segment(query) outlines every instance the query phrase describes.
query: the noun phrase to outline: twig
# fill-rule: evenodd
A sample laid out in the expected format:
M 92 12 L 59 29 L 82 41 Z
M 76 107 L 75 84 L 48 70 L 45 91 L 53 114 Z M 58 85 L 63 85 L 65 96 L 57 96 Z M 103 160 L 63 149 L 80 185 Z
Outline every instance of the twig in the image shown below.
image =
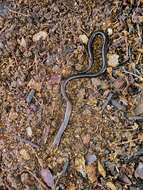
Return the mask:
M 8 7 L 6 5 L 6 9 L 7 8 L 9 12 L 20 15 L 25 17 L 29 17 L 31 15 L 27 15 L 16 11 L 12 10 Z
M 140 139 L 137 138 L 135 139 L 134 139 L 122 142 L 114 142 L 110 144 L 113 145 L 117 145 L 115 146 L 121 145 L 128 144 L 132 142 L 134 142 Z
M 130 120 L 132 120 L 143 121 L 143 116 L 132 116 L 127 118 Z
M 4 33 L 4 31 L 7 27 L 7 25 L 0 30 L 0 36 L 3 31 Z
M 141 52 L 140 52 L 137 58 L 136 64 L 137 66 L 140 60 L 142 55 Z
M 27 144 L 31 145 L 33 147 L 38 149 L 39 147 L 39 146 L 35 144 L 30 141 L 23 138 L 19 136 L 15 136 L 17 140 L 18 140 Z
M 29 170 L 29 168 L 25 167 L 26 170 L 22 172 L 26 172 L 33 176 L 44 189 L 49 190 L 49 189 L 38 177 Z
M 108 95 L 106 100 L 102 107 L 102 113 L 104 110 L 107 106 L 111 100 L 113 96 L 113 93 L 111 92 L 110 91 L 109 95 Z
M 130 72 L 126 70 L 124 69 L 126 68 L 123 68 L 123 72 L 131 75 L 136 77 L 140 79 L 140 76 L 131 72 Z

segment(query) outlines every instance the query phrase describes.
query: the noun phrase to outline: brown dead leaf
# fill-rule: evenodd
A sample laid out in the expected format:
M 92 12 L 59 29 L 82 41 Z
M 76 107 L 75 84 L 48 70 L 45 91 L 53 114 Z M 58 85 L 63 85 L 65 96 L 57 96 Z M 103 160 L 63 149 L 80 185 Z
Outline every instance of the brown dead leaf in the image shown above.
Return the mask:
M 106 176 L 106 172 L 103 166 L 100 162 L 99 160 L 98 163 L 98 170 L 99 174 L 105 178 Z
M 82 174 L 83 177 L 87 176 L 86 175 L 85 162 L 85 160 L 83 156 L 81 155 L 79 155 L 75 160 L 75 169 Z
M 91 165 L 87 165 L 86 168 L 86 172 L 88 177 L 92 184 L 93 183 L 96 181 L 97 178 L 96 175 L 96 169 L 94 165 L 92 163 Z
M 107 182 L 106 184 L 109 189 L 113 190 L 117 190 L 116 186 L 111 182 Z

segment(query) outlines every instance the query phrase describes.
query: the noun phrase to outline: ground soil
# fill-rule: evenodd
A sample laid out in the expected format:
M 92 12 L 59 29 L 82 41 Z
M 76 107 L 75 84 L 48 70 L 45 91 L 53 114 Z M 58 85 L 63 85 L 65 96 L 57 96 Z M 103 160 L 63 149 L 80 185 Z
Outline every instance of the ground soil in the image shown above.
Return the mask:
M 48 182 L 41 174 L 42 168 L 47 169 L 54 178 L 55 187 L 52 189 L 83 190 L 123 190 L 127 189 L 134 190 L 139 190 L 143 189 L 142 181 L 143 177 L 143 152 L 142 147 L 143 135 L 142 131 L 143 119 L 143 67 L 142 63 L 143 59 L 142 53 L 143 53 L 142 29 L 143 19 L 143 0 L 117 0 L 113 1 L 95 0 L 40 0 L 6 0 L 0 2 L 0 151 L 0 189 L 19 190 L 26 189 L 24 190 L 50 189 Z M 61 140 L 60 146 L 55 150 L 50 149 L 53 140 L 63 120 L 65 108 L 65 104 L 60 92 L 60 81 L 65 77 L 78 72 L 85 68 L 88 63 L 88 57 L 86 53 L 86 45 L 84 39 L 89 37 L 91 33 L 99 30 L 107 32 L 109 37 L 108 51 L 109 63 L 106 73 L 98 78 L 92 79 L 84 79 L 71 82 L 68 86 L 67 91 L 72 101 L 73 109 L 69 124 Z M 100 62 L 103 60 L 97 58 L 100 54 L 100 39 L 97 43 L 97 56 L 94 61 Z M 94 160 L 92 164 L 88 164 L 87 155 L 96 156 L 96 160 Z M 68 163 L 64 172 L 61 173 L 66 162 Z M 110 57 L 114 60 L 112 65 L 110 62 Z

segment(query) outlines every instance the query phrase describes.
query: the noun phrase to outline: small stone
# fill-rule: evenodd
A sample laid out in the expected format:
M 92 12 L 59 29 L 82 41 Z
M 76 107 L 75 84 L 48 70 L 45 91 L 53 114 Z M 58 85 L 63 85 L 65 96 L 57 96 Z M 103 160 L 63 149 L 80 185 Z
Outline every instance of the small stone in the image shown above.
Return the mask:
M 28 136 L 31 137 L 32 137 L 32 131 L 31 127 L 27 127 L 26 130 Z
M 28 153 L 25 149 L 21 149 L 20 152 L 20 154 L 24 160 L 30 160 L 30 155 Z
M 2 42 L 0 42 L 0 49 L 3 49 L 4 47 L 4 46 Z
M 82 35 L 79 36 L 79 37 L 83 44 L 87 45 L 88 41 L 88 37 L 84 34 Z
M 117 67 L 119 64 L 119 55 L 115 54 L 108 54 L 108 66 L 113 67 Z
M 3 17 L 7 15 L 8 13 L 8 8 L 5 6 L 3 6 L 5 5 L 1 3 L 0 6 L 0 16 Z
M 47 32 L 45 31 L 41 31 L 39 32 L 34 35 L 33 36 L 33 41 L 36 42 L 40 40 L 40 39 L 45 40 L 48 36 Z
M 129 185 L 129 187 L 132 183 L 128 176 L 124 174 L 120 176 L 120 180 L 127 185 Z
M 92 154 L 88 154 L 86 157 L 86 163 L 89 165 L 94 163 L 97 159 L 96 155 Z
M 110 36 L 114 33 L 113 32 L 112 28 L 108 28 L 107 31 L 109 36 Z
M 26 99 L 27 104 L 28 103 L 32 103 L 31 102 L 35 94 L 35 90 L 33 88 L 29 93 Z
M 143 163 L 141 161 L 135 171 L 135 177 L 138 178 L 143 179 Z

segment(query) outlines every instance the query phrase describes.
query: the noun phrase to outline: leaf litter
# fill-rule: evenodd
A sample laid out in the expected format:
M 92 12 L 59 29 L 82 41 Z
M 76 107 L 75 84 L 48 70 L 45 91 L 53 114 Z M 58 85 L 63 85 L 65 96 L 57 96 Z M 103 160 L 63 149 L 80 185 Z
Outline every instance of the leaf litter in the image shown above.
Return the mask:
M 27 7 L 27 1 L 5 1 L 0 7 L 0 102 L 0 110 L 1 114 L 0 121 L 1 131 L 0 129 L 1 169 L 0 188 L 5 189 L 14 187 L 18 189 L 27 188 L 47 189 L 50 185 L 52 187 L 55 182 L 57 188 L 74 189 L 123 189 L 127 185 L 129 189 L 142 188 L 139 182 L 142 180 L 142 126 L 143 120 L 142 113 L 142 91 L 143 87 L 142 82 L 143 71 L 142 62 L 142 35 L 143 1 L 97 1 L 95 4 L 92 0 L 84 1 L 74 1 L 70 2 L 61 0 L 57 1 L 37 1 L 30 0 Z M 71 96 L 73 107 L 73 114 L 69 126 L 64 135 L 58 150 L 51 151 L 49 147 L 56 133 L 64 112 L 59 86 L 62 78 L 81 70 L 87 66 L 87 56 L 85 50 L 90 34 L 96 29 L 106 31 L 109 36 L 108 59 L 108 69 L 105 76 L 93 80 L 84 79 L 71 83 L 68 88 L 68 92 Z M 100 39 L 92 46 L 96 53 L 95 60 L 95 70 L 100 63 Z M 26 184 L 19 179 L 26 167 L 26 172 L 33 178 Z M 34 158 L 38 156 L 44 165 L 40 167 L 46 169 L 44 176 L 39 176 L 39 162 Z M 61 173 L 63 167 L 63 173 L 56 182 L 56 175 Z M 50 167 L 54 171 L 55 177 L 50 171 Z M 122 174 L 122 179 L 118 179 L 118 174 Z M 107 165 L 114 165 L 114 170 Z M 70 164 L 64 162 L 68 158 Z M 124 171 L 120 171 L 124 167 Z M 90 155 L 87 160 L 87 155 Z

